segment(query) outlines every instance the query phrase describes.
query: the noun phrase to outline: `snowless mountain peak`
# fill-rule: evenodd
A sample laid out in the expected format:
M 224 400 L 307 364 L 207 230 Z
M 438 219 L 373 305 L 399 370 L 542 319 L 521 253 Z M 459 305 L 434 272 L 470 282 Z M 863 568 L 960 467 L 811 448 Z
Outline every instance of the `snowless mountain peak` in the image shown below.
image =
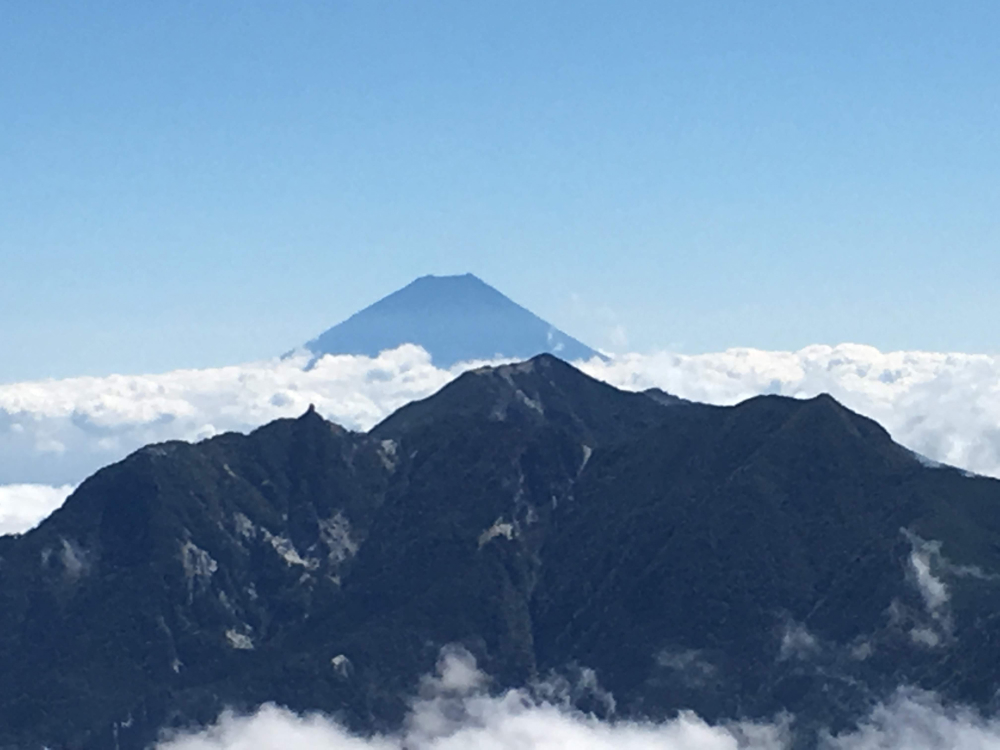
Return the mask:
M 318 357 L 327 354 L 352 354 L 375 356 L 380 352 L 407 343 L 417 344 L 429 352 L 435 365 L 447 368 L 458 362 L 502 358 L 526 359 L 541 353 L 551 353 L 567 360 L 586 360 L 600 354 L 513 301 L 471 273 L 451 276 L 423 276 L 353 315 L 306 344 L 306 348 Z

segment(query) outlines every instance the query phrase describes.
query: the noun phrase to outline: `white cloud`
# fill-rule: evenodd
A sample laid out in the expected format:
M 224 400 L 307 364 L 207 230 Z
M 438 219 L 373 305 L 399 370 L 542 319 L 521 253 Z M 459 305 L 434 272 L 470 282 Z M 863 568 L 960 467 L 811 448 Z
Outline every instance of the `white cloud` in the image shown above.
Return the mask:
M 15 485 L 0 486 L 0 535 L 20 533 L 31 529 L 61 505 L 74 488 L 70 485 L 54 487 L 42 485 L 19 484 Z
M 947 580 L 951 578 L 972 578 L 987 581 L 997 580 L 1000 576 L 987 573 L 977 566 L 957 565 L 948 560 L 942 553 L 942 542 L 934 540 L 926 540 L 906 529 L 902 529 L 902 533 L 911 546 L 906 573 L 907 578 L 919 593 L 923 602 L 926 617 L 920 617 L 911 612 L 906 612 L 906 607 L 897 601 L 892 605 L 891 612 L 898 622 L 909 616 L 913 623 L 910 635 L 914 642 L 930 648 L 939 646 L 953 639 L 953 622 L 950 604 L 951 594 Z
M 352 429 L 367 429 L 405 403 L 431 394 L 452 379 L 458 371 L 436 369 L 422 348 L 404 346 L 375 358 L 349 356 L 325 357 L 309 368 L 309 355 L 203 370 L 182 370 L 156 375 L 76 378 L 0 385 L 0 483 L 27 482 L 52 484 L 79 481 L 101 467 L 146 444 L 171 439 L 196 440 L 229 430 L 246 431 L 281 417 L 299 416 L 311 403 L 327 417 Z
M 661 724 L 633 722 L 604 722 L 569 708 L 565 703 L 537 699 L 527 690 L 514 690 L 492 697 L 484 689 L 488 682 L 467 652 L 451 648 L 443 653 L 436 676 L 426 678 L 399 735 L 364 738 L 354 736 L 335 722 L 320 715 L 299 716 L 269 704 L 250 716 L 224 715 L 215 726 L 198 733 L 178 736 L 160 743 L 158 750 L 336 750 L 587 750 L 776 750 L 785 746 L 783 727 L 737 723 L 730 727 L 712 727 L 691 713 L 683 713 L 675 720 Z
M 910 690 L 900 690 L 890 703 L 877 707 L 857 729 L 834 738 L 827 738 L 826 748 L 835 750 L 1000 750 L 1000 722 L 995 718 L 987 718 L 968 708 L 942 705 L 932 694 Z
M 820 651 L 820 645 L 815 636 L 811 634 L 803 624 L 795 622 L 787 622 L 782 637 L 779 660 L 796 659 L 808 659 Z
M 453 649 L 444 651 L 436 675 L 425 679 L 399 734 L 358 737 L 321 713 L 302 716 L 269 704 L 248 717 L 227 713 L 211 728 L 163 739 L 156 750 L 392 750 L 637 750 L 790 750 L 789 718 L 773 723 L 731 723 L 712 726 L 690 712 L 681 712 L 677 718 L 660 723 L 599 719 L 579 711 L 545 690 L 511 690 L 491 697 L 485 689 L 489 682 L 466 652 Z M 967 708 L 943 705 L 933 694 L 902 688 L 889 702 L 879 705 L 853 729 L 837 735 L 820 735 L 820 750 L 1000 750 L 1000 722 Z
M 326 417 L 353 429 L 367 429 L 410 400 L 426 397 L 478 362 L 443 370 L 433 366 L 424 350 L 408 344 L 375 357 L 327 356 L 308 368 L 309 354 L 207 370 L 182 370 L 156 375 L 66 379 L 0 385 L 0 484 L 31 483 L 54 485 L 77 483 L 97 469 L 146 444 L 169 439 L 195 440 L 230 430 L 246 431 L 280 417 L 299 416 L 311 402 Z M 846 344 L 834 347 L 812 346 L 797 352 L 768 352 L 743 348 L 705 355 L 625 354 L 605 363 L 595 359 L 578 365 L 592 375 L 619 387 L 636 390 L 656 386 L 687 399 L 730 405 L 763 392 L 806 398 L 827 391 L 845 405 L 882 423 L 898 441 L 926 457 L 979 473 L 1000 477 L 1000 356 L 879 351 L 871 347 Z
M 931 556 L 940 549 L 940 543 L 914 543 L 909 562 L 919 590 L 929 612 L 934 616 L 938 616 L 948 603 L 950 596 L 945 582 L 934 575 L 931 569 Z

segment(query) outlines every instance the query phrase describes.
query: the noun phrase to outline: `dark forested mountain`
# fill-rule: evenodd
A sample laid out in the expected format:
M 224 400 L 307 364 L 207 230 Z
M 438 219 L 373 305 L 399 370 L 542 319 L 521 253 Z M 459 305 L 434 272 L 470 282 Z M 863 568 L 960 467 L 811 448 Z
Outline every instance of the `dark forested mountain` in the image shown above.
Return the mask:
M 471 274 L 458 276 L 424 276 L 357 313 L 305 345 L 316 357 L 325 354 L 353 354 L 375 356 L 381 351 L 409 343 L 420 345 L 429 352 L 436 366 L 447 367 L 462 361 L 494 359 L 501 357 L 524 359 L 543 353 L 553 353 L 566 360 L 589 359 L 600 354 L 543 320 Z
M 891 440 L 882 428 L 824 396 L 805 401 L 765 395 L 728 408 L 688 403 L 659 392 L 628 394 L 594 380 L 545 354 L 520 364 L 467 372 L 431 398 L 406 406 L 367 434 L 347 432 L 310 411 L 298 419 L 276 421 L 248 435 L 226 434 L 195 445 L 175 442 L 150 446 L 89 478 L 51 518 L 24 536 L 0 538 L 0 747 L 143 748 L 162 727 L 212 721 L 224 706 L 248 709 L 270 699 L 298 710 L 321 709 L 361 731 L 389 727 L 400 719 L 420 675 L 432 668 L 442 645 L 463 643 L 500 687 L 588 666 L 615 696 L 618 715 L 660 718 L 689 707 L 711 720 L 793 713 L 799 744 L 808 746 L 817 728 L 842 726 L 901 683 L 937 690 L 946 698 L 987 706 L 995 699 L 1000 651 L 1000 482 L 928 466 Z

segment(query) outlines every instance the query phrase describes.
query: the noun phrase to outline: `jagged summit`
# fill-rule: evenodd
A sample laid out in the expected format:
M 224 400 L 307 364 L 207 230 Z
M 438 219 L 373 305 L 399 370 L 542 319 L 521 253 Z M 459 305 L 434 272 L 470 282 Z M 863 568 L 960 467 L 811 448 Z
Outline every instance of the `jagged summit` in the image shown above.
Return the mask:
M 492 422 L 506 422 L 524 424 L 559 424 L 579 431 L 580 435 L 592 435 L 596 430 L 611 435 L 642 429 L 662 420 L 661 405 L 644 394 L 621 391 L 580 371 L 564 361 L 550 354 L 542 354 L 522 362 L 477 368 L 463 374 L 430 397 L 404 406 L 373 429 L 371 435 L 392 436 L 428 424 L 459 416 L 466 418 L 474 415 Z
M 600 354 L 514 302 L 472 274 L 451 276 L 424 276 L 353 315 L 306 344 L 306 348 L 318 357 L 327 354 L 355 354 L 375 356 L 381 351 L 409 343 L 420 345 L 430 353 L 435 364 L 445 368 L 462 361 L 503 357 L 526 359 L 542 352 L 553 353 L 566 360 L 589 359 Z
M 392 732 L 442 647 L 461 642 L 501 689 L 585 667 L 615 699 L 619 718 L 660 719 L 690 708 L 711 722 L 794 715 L 794 748 L 816 748 L 816 738 L 856 721 L 901 684 L 939 692 L 946 701 L 994 706 L 1000 650 L 995 624 L 1000 605 L 1000 482 L 927 465 L 893 442 L 882 428 L 825 396 L 804 400 L 767 394 L 730 407 L 683 402 L 661 391 L 622 392 L 545 353 L 529 361 L 468 371 L 428 399 L 405 406 L 366 434 L 338 428 L 311 408 L 296 419 L 280 419 L 245 435 L 227 432 L 194 445 L 178 441 L 149 446 L 87 479 L 55 514 L 22 537 L 0 537 L 0 747 L 143 750 L 166 729 L 210 723 L 225 709 L 248 710 L 270 701 L 300 712 L 325 711 L 359 732 Z

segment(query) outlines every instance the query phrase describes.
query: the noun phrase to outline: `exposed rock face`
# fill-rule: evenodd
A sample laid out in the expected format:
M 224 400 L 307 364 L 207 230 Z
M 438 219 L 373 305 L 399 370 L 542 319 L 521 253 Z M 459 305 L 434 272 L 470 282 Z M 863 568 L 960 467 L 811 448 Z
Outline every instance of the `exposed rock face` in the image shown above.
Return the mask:
M 325 354 L 353 354 L 375 356 L 381 351 L 409 343 L 416 344 L 428 351 L 437 367 L 449 367 L 458 362 L 502 358 L 526 359 L 541 353 L 552 353 L 566 360 L 588 359 L 603 356 L 517 304 L 495 289 L 471 274 L 458 276 L 424 276 L 357 313 L 305 345 L 316 357 Z
M 443 644 L 462 643 L 502 687 L 581 665 L 593 669 L 622 714 L 658 717 L 689 707 L 711 719 L 793 712 L 803 746 L 816 728 L 849 721 L 901 682 L 937 689 L 946 696 L 987 706 L 996 692 L 997 623 L 1000 600 L 1000 482 L 924 465 L 878 427 L 825 396 L 806 401 L 762 396 L 729 408 L 690 404 L 661 393 L 626 393 L 597 382 L 549 355 L 528 362 L 466 373 L 432 398 L 406 406 L 367 434 L 350 433 L 309 412 L 297 420 L 280 420 L 245 436 L 228 434 L 194 445 L 173 442 L 147 447 L 87 480 L 54 516 L 25 536 L 0 538 L 0 747 L 141 748 L 164 726 L 212 721 L 223 706 L 250 708 L 269 699 L 300 710 L 324 709 L 360 730 L 389 727 L 400 718 L 419 675 L 431 669 Z

